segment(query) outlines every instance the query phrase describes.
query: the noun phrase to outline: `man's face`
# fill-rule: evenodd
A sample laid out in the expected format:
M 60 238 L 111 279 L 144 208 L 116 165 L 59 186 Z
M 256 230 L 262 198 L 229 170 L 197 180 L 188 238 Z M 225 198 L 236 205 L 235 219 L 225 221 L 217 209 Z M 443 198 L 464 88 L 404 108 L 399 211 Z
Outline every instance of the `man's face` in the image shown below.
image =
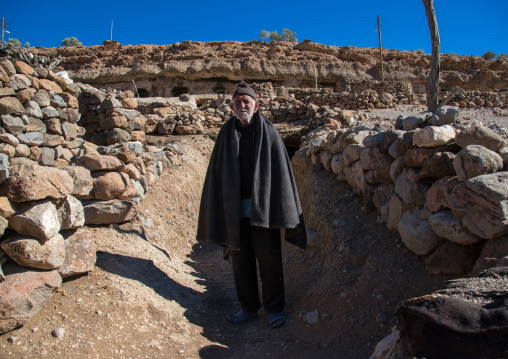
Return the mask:
M 233 98 L 233 110 L 235 115 L 242 125 L 248 125 L 251 121 L 254 114 L 258 109 L 259 103 L 254 100 L 251 96 L 247 95 L 238 95 Z

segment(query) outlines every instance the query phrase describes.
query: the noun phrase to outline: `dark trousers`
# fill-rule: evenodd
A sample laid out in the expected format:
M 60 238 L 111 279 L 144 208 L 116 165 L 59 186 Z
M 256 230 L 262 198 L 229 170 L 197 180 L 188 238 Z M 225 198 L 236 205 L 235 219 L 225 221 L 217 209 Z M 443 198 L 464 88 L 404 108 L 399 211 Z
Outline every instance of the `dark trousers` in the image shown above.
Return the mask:
M 262 285 L 262 300 L 263 306 L 268 314 L 275 313 L 282 313 L 284 305 L 284 285 L 281 246 L 280 229 L 270 229 L 253 226 L 251 226 L 248 218 L 241 220 L 241 241 L 240 250 L 231 250 L 231 259 L 236 290 L 242 309 L 251 312 L 257 311 L 261 306 L 259 295 L 257 279 L 256 258 L 258 262 L 260 275 Z

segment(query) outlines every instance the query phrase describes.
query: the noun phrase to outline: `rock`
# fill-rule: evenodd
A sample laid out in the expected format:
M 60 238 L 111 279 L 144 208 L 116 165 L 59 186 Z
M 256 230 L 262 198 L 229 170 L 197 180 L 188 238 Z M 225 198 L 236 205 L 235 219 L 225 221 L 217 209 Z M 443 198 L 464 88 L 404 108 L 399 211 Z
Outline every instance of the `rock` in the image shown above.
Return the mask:
M 361 167 L 361 162 L 356 162 L 353 166 L 349 167 L 345 167 L 344 170 L 345 179 L 348 184 L 353 187 L 354 194 L 362 195 L 364 189 L 367 184 L 366 184 L 363 171 Z
M 363 145 L 359 144 L 353 144 L 346 146 L 343 153 L 344 157 L 344 162 L 346 166 L 350 166 L 354 164 L 356 162 L 360 160 L 360 156 L 365 147 Z
M 93 179 L 93 188 L 90 194 L 95 199 L 106 200 L 110 200 L 116 198 L 120 195 L 126 190 L 129 185 L 129 177 L 126 173 L 110 172 L 96 172 L 92 174 Z
M 408 167 L 421 168 L 423 164 L 427 159 L 431 158 L 434 154 L 442 152 L 454 152 L 456 148 L 455 146 L 439 146 L 434 148 L 426 147 L 415 147 L 407 149 L 407 150 L 404 156 L 404 160 Z
M 131 135 L 126 131 L 119 128 L 115 128 L 109 132 L 107 136 L 107 143 L 108 145 L 127 142 L 131 140 Z
M 429 223 L 433 231 L 440 237 L 444 238 L 461 245 L 471 245 L 485 240 L 472 233 L 464 227 L 461 221 L 454 216 L 451 210 L 445 210 L 434 214 L 429 218 Z
M 45 133 L 40 132 L 36 131 L 38 132 L 28 132 L 17 135 L 18 140 L 23 144 L 30 146 L 39 146 L 43 145 L 45 141 L 44 134 Z
M 134 203 L 129 201 L 123 201 L 114 199 L 109 201 L 87 201 L 83 203 L 85 214 L 85 224 L 102 224 L 119 223 L 127 221 L 131 219 L 135 216 L 135 210 Z
M 80 201 L 69 194 L 62 199 L 58 202 L 56 207 L 58 215 L 59 221 L 61 225 L 60 229 L 62 230 L 75 229 L 84 226 L 84 212 L 83 207 Z
M 23 104 L 24 104 L 31 100 L 35 94 L 36 94 L 37 90 L 33 88 L 26 88 L 26 89 L 19 91 L 15 94 L 16 98 Z
M 133 98 L 126 98 L 121 100 L 122 107 L 128 109 L 133 109 L 137 108 L 138 104 L 137 100 Z
M 457 122 L 458 117 L 460 112 L 459 108 L 452 106 L 443 106 L 432 116 L 427 120 L 427 123 L 432 126 L 438 126 L 449 125 Z
M 395 191 L 405 203 L 411 204 L 415 204 L 421 207 L 425 204 L 425 199 L 426 193 L 428 189 L 427 185 L 420 183 L 415 183 L 408 180 L 407 169 L 399 175 L 395 184 Z
M 333 154 L 331 151 L 325 151 L 321 152 L 321 161 L 325 170 L 330 171 L 332 171 L 331 163 L 334 155 Z
M 76 165 L 84 167 L 92 172 L 101 171 L 117 171 L 122 169 L 124 165 L 117 157 L 108 155 L 85 155 L 77 158 L 76 161 Z
M 25 125 L 25 132 L 39 132 L 46 133 L 47 129 L 44 123 L 44 122 L 39 119 L 32 117 L 29 118 L 29 123 Z
M 445 125 L 443 126 L 429 126 L 422 129 L 416 132 L 413 137 L 413 145 L 420 147 L 436 147 L 446 145 L 455 142 L 455 131 L 453 127 L 449 125 Z
M 0 73 L 2 69 L 9 77 L 16 74 L 16 70 L 13 64 L 8 58 L 4 57 L 0 58 Z
M 40 88 L 44 89 L 48 91 L 53 91 L 58 93 L 62 93 L 63 91 L 60 86 L 53 81 L 52 81 L 48 79 L 39 79 L 40 84 Z
M 43 114 L 40 107 L 39 106 L 35 101 L 27 101 L 24 106 L 26 115 L 37 119 L 41 119 L 43 118 Z
M 389 171 L 391 180 L 395 183 L 400 175 L 404 170 L 407 166 L 405 162 L 404 157 L 400 157 L 394 161 L 391 165 Z
M 13 135 L 9 133 L 3 133 L 5 134 L 0 134 L 0 142 L 6 143 L 11 145 L 15 147 L 19 145 L 19 140 Z
M 427 119 L 433 114 L 427 111 L 409 116 L 408 117 L 400 116 L 397 118 L 395 127 L 400 130 L 409 131 L 417 129 L 420 125 L 424 124 Z
M 32 83 L 29 78 L 25 75 L 21 74 L 16 74 L 12 76 L 11 75 L 9 82 L 7 83 L 7 87 L 9 87 L 16 91 L 19 91 L 28 88 L 32 85 Z
M 60 222 L 56 207 L 50 200 L 45 200 L 38 203 L 27 203 L 17 206 L 17 213 L 9 218 L 9 227 L 24 235 L 36 238 L 43 242 L 47 241 L 57 235 L 60 230 Z
M 464 148 L 471 145 L 475 145 L 482 146 L 492 151 L 498 152 L 502 147 L 507 145 L 506 141 L 499 135 L 492 130 L 488 128 L 478 124 L 473 124 L 468 127 L 462 129 L 458 133 L 455 140 L 458 146 Z
M 59 114 L 58 110 L 51 106 L 47 106 L 47 107 L 42 108 L 43 119 L 48 120 L 46 119 L 57 118 L 60 116 L 60 112 Z M 49 97 L 48 98 L 49 100 Z
M 442 239 L 434 233 L 429 223 L 429 221 L 421 219 L 420 209 L 410 214 L 404 216 L 398 223 L 398 229 L 401 236 L 402 240 L 409 250 L 418 255 L 426 255 L 431 253 L 442 243 Z
M 508 254 L 508 235 L 504 235 L 497 238 L 492 239 L 487 241 L 484 246 L 481 253 L 478 258 L 472 271 L 472 275 L 477 275 L 483 271 L 489 268 L 500 264 L 501 259 L 505 258 Z
M 311 312 L 307 312 L 305 315 L 305 319 L 308 324 L 313 324 L 311 325 L 318 324 L 320 316 L 320 314 L 318 310 L 315 310 Z
M 160 134 L 164 135 L 168 135 L 172 134 L 175 128 L 177 121 L 171 116 L 165 118 L 160 120 L 157 125 L 157 132 Z
M 334 157 L 332 157 L 331 166 L 332 172 L 337 175 L 344 176 L 343 174 L 343 170 L 345 166 L 345 165 L 342 152 L 338 154 L 334 155 Z M 342 178 L 343 181 L 346 178 Z
M 374 191 L 373 198 L 373 202 L 377 210 L 381 212 L 381 208 L 387 203 L 388 203 L 395 192 L 394 184 L 392 182 L 386 181 L 377 187 Z
M 62 280 L 60 276 L 56 270 L 50 271 L 40 271 L 19 266 L 13 263 L 9 263 L 3 267 L 6 280 L 0 283 L 0 308 L 4 308 L 0 313 L 0 334 L 6 333 L 12 330 L 23 326 L 40 310 L 51 296 L 54 290 L 61 286 Z
M 88 198 L 89 194 L 93 187 L 93 179 L 89 170 L 83 167 L 79 166 L 71 166 L 67 167 L 63 167 L 59 168 L 66 171 L 73 181 L 74 185 L 73 190 L 69 194 L 79 198 Z
M 90 230 L 86 228 L 80 228 L 76 230 L 63 231 L 62 234 L 65 244 L 65 260 L 62 266 L 58 268 L 59 274 L 64 278 L 75 275 L 93 271 L 96 261 L 96 247 Z
M 65 122 L 61 124 L 61 126 L 62 132 L 65 139 L 65 140 L 70 141 L 74 140 L 78 135 L 78 127 L 75 123 Z
M 124 167 L 122 171 L 128 174 L 130 178 L 135 179 L 133 180 L 138 180 L 140 176 L 140 173 L 138 169 L 131 163 L 130 163 Z
M 426 160 L 425 160 L 419 173 L 417 181 L 427 178 L 433 178 L 438 179 L 447 176 L 453 176 L 456 174 L 453 165 L 453 163 L 455 156 L 452 152 L 440 152 L 435 154 Z
M 57 328 L 51 332 L 51 335 L 56 338 L 61 339 L 62 339 L 64 334 L 65 334 L 65 329 L 62 327 L 58 328 Z
M 438 212 L 443 210 L 447 208 L 451 208 L 450 201 L 451 195 L 454 189 L 459 183 L 457 177 L 446 176 L 434 182 L 430 189 L 426 192 L 426 205 L 431 212 Z
M 4 250 L 10 258 L 20 265 L 33 268 L 44 269 L 55 269 L 59 267 L 64 263 L 65 255 L 65 246 L 63 237 L 59 234 L 53 237 L 42 244 L 37 239 L 19 234 L 13 234 L 3 241 L 1 243 L 2 250 Z
M 21 118 L 5 114 L 7 115 L 1 115 L 2 121 L 2 127 L 11 134 L 15 136 L 19 135 L 25 131 L 25 126 Z
M 53 148 L 47 147 L 40 147 L 41 151 L 42 151 L 38 161 L 40 165 L 45 166 L 52 166 L 55 160 L 55 151 Z
M 462 182 L 477 176 L 493 173 L 502 169 L 504 164 L 501 156 L 495 152 L 489 150 L 483 146 L 471 145 L 463 148 L 456 156 L 453 162 L 453 166 L 457 174 L 459 181 Z
M 99 122 L 100 128 L 104 130 L 108 129 L 119 128 L 126 129 L 128 126 L 128 122 L 126 117 L 122 115 L 120 116 L 109 116 L 103 119 L 100 119 Z
M 36 93 L 30 100 L 34 101 L 42 108 L 50 106 L 50 99 L 48 91 L 40 88 Z
M 0 216 L 4 218 L 9 218 L 16 213 L 7 197 L 0 197 Z
M 467 278 L 455 280 L 444 288 L 430 295 L 414 298 L 401 303 L 397 313 L 399 328 L 405 335 L 404 341 L 411 343 L 411 352 L 413 357 L 440 358 L 501 358 L 508 347 L 508 324 L 505 299 L 508 295 L 508 284 L 506 268 L 495 268 L 488 271 L 475 278 Z
M 484 175 L 475 177 L 456 186 L 453 191 L 451 197 L 451 204 L 454 215 L 461 220 L 464 225 L 468 230 L 482 238 L 487 239 L 491 239 L 502 235 L 508 233 L 508 172 L 496 172 L 498 173 Z
M 73 191 L 73 183 L 72 179 L 66 172 L 56 168 L 46 167 L 35 165 L 20 165 L 22 166 L 11 167 L 10 177 L 5 182 L 0 190 L 0 194 L 8 197 L 11 201 L 20 202 L 43 199 L 48 197 L 53 198 L 61 198 Z

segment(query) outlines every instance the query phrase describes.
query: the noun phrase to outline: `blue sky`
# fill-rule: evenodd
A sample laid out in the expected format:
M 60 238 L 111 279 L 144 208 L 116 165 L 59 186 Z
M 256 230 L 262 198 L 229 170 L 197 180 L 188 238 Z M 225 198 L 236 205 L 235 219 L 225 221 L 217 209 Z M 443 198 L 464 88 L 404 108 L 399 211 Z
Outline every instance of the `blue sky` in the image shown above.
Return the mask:
M 201 41 L 248 41 L 258 39 L 261 30 L 282 32 L 283 27 L 295 31 L 298 41 L 308 39 L 322 44 L 338 46 L 378 47 L 377 14 L 381 19 L 382 46 L 387 49 L 414 50 L 421 49 L 431 54 L 431 41 L 424 7 L 421 0 L 307 1 L 219 1 L 98 1 L 94 0 L 80 1 L 22 1 L 4 0 L 0 10 L 0 16 L 5 18 L 6 28 L 10 33 L 4 35 L 6 41 L 10 36 L 19 39 L 22 44 L 29 42 L 31 46 L 57 47 L 64 38 L 74 36 L 86 46 L 98 45 L 111 38 L 111 22 L 113 26 L 112 39 L 124 44 L 170 44 L 186 40 Z M 508 0 L 436 0 L 435 5 L 441 41 L 441 52 L 480 56 L 486 51 L 508 54 Z

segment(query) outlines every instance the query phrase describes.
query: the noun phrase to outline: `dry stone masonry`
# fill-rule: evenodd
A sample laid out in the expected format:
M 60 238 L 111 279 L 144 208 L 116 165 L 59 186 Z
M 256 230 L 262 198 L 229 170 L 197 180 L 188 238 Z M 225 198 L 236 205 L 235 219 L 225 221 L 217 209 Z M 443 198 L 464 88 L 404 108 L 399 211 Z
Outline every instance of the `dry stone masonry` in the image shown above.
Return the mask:
M 395 125 L 389 122 L 382 122 L 369 127 L 364 125 L 335 129 L 326 128 L 315 132 L 305 144 L 304 150 L 317 171 L 321 168 L 334 173 L 339 181 L 345 181 L 352 186 L 354 193 L 363 196 L 365 209 L 379 211 L 378 222 L 385 223 L 388 228 L 398 232 L 407 248 L 419 256 L 426 256 L 426 267 L 429 272 L 451 274 L 478 273 L 508 254 L 508 214 L 506 210 L 508 190 L 508 144 L 507 140 L 491 129 L 477 123 L 461 123 L 457 122 L 458 108 L 445 106 L 434 115 L 426 112 L 406 117 L 399 117 Z
M 144 126 L 146 119 L 136 110 L 137 102 L 130 93 L 122 93 L 115 97 L 81 84 L 68 81 L 43 68 L 34 68 L 23 62 L 0 58 L 0 229 L 1 233 L 0 268 L 0 334 L 24 325 L 44 304 L 65 278 L 93 270 L 96 259 L 96 248 L 90 231 L 86 228 L 86 224 L 107 224 L 128 221 L 136 214 L 136 206 L 164 170 L 180 163 L 180 151 L 173 143 L 162 149 L 144 144 Z M 85 139 L 94 140 L 98 145 Z

